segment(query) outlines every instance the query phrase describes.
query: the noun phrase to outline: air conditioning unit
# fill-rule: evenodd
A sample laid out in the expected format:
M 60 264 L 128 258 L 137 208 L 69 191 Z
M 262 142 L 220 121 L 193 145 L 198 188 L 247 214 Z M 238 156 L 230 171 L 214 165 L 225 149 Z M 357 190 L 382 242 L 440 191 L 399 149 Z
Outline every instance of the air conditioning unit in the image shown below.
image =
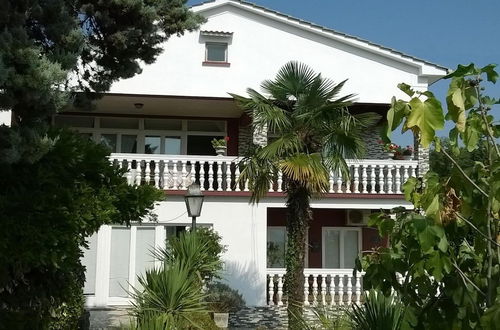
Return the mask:
M 352 210 L 347 210 L 346 215 L 346 224 L 349 226 L 366 226 L 368 222 L 369 214 L 370 216 L 370 211 L 368 210 L 350 209 Z

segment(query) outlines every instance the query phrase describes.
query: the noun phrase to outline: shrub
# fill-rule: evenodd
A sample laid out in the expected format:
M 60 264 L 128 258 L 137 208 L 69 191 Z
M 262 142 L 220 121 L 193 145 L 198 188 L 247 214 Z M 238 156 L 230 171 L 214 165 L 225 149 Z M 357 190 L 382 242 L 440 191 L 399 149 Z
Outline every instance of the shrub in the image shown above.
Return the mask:
M 66 298 L 67 299 L 52 310 L 50 324 L 48 328 L 50 330 L 77 329 L 81 318 L 84 312 L 84 306 L 85 300 L 81 283 L 73 280 L 73 284 L 67 284 L 70 291 Z
M 133 310 L 132 314 L 136 317 L 138 326 L 146 329 L 147 325 L 156 324 L 163 324 L 166 329 L 174 328 L 181 323 L 187 322 L 192 323 L 190 317 L 190 313 L 207 312 L 207 307 L 204 301 L 205 295 L 202 291 L 201 284 L 197 276 L 193 276 L 193 270 L 187 266 L 191 263 L 186 263 L 179 260 L 175 260 L 170 263 L 166 264 L 160 269 L 155 269 L 147 270 L 144 276 L 138 277 L 138 280 L 143 289 L 141 290 L 134 288 L 131 293 Z
M 219 274 L 222 269 L 223 264 L 221 260 L 222 253 L 225 252 L 225 247 L 220 244 L 221 236 L 210 228 L 200 228 L 193 232 L 182 232 L 179 237 L 174 237 L 170 239 L 166 248 L 155 251 L 155 257 L 163 261 L 168 264 L 176 260 L 184 264 L 194 273 L 199 275 L 200 280 L 212 279 L 213 277 L 220 278 Z
M 347 310 L 347 314 L 351 320 L 353 329 L 358 330 L 399 330 L 402 326 L 405 313 L 405 307 L 397 297 L 393 295 L 388 296 L 384 296 L 382 292 L 374 290 L 370 290 L 368 294 L 365 294 L 365 302 L 361 305 L 354 304 L 351 309 Z
M 236 290 L 231 288 L 227 285 L 219 282 L 208 284 L 207 289 L 207 296 L 206 301 L 208 302 L 211 309 L 216 312 L 235 312 L 243 308 L 246 304 L 241 294 Z

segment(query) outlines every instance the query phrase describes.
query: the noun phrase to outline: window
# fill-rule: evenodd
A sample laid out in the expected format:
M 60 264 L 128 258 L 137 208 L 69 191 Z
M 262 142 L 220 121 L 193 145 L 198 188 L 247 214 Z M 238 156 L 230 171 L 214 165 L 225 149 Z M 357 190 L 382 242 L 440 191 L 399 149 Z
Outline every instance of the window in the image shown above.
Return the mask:
M 285 268 L 285 257 L 287 242 L 287 236 L 286 227 L 282 226 L 267 226 L 267 268 Z M 308 233 L 306 236 L 306 243 L 305 250 L 306 252 L 304 260 L 304 267 L 308 267 L 308 262 L 309 258 L 308 249 L 309 244 L 308 241 Z
M 227 57 L 227 50 L 228 46 L 227 43 L 211 43 L 207 42 L 206 45 L 206 54 L 205 61 L 210 62 L 228 62 Z
M 361 228 L 343 227 L 323 227 L 322 232 L 323 252 L 322 250 L 323 266 L 325 268 L 335 268 L 350 269 L 355 267 L 355 260 L 360 250 L 361 240 Z
M 285 255 L 287 240 L 286 227 L 267 227 L 267 268 L 285 268 Z

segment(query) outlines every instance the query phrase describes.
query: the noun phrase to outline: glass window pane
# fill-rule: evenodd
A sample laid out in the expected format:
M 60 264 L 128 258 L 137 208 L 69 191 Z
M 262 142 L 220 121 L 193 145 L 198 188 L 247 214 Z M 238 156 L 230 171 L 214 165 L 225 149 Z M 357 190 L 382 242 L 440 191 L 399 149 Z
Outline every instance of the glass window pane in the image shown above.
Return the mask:
M 112 228 L 111 241 L 110 264 L 109 293 L 109 297 L 128 297 L 129 264 L 130 246 L 130 228 Z
M 145 129 L 156 130 L 181 130 L 182 128 L 182 121 L 179 119 L 145 119 L 144 126 L 145 124 Z
M 160 150 L 161 144 L 161 138 L 158 136 L 146 136 L 145 139 L 145 153 L 148 154 L 160 154 L 161 148 Z
M 123 153 L 136 153 L 137 151 L 137 136 L 135 135 L 122 135 L 121 140 L 121 150 L 119 150 Z
M 325 247 L 324 251 L 325 255 L 324 260 L 325 258 L 325 263 L 324 268 L 340 268 L 340 255 L 339 251 L 340 243 L 340 234 L 338 230 L 330 229 L 326 229 L 325 240 Z
M 192 120 L 188 121 L 188 131 L 195 131 L 216 132 L 220 132 L 224 133 L 225 131 L 225 121 L 200 120 Z
M 285 268 L 285 257 L 286 245 L 287 237 L 285 228 L 275 227 L 267 227 L 267 268 Z
M 206 46 L 206 59 L 207 61 L 211 61 L 226 62 L 226 56 L 227 44 L 221 43 L 207 43 Z
M 89 140 L 92 140 L 92 133 L 79 133 L 80 136 Z
M 177 155 L 181 154 L 181 138 L 179 137 L 165 137 L 165 147 L 164 154 L 173 155 Z
M 107 117 L 104 117 L 100 118 L 100 127 L 103 128 L 110 128 L 131 129 L 138 129 L 139 125 L 139 119 L 135 118 L 125 118 Z
M 104 145 L 110 149 L 112 153 L 113 152 L 116 152 L 117 140 L 117 135 L 115 134 L 101 134 L 101 136 L 100 143 Z
M 94 126 L 94 117 L 86 116 L 73 116 L 57 115 L 55 118 L 55 125 L 57 126 L 72 127 L 93 128 Z
M 96 266 L 97 248 L 97 233 L 94 233 L 88 240 L 89 249 L 85 249 L 83 252 L 83 256 L 81 260 L 82 264 L 86 267 L 85 275 L 84 294 L 89 295 L 95 295 Z
M 353 230 L 344 231 L 344 264 L 343 268 L 354 268 L 355 264 L 355 260 L 359 253 L 358 249 L 359 245 L 358 238 L 358 232 Z
M 149 269 L 154 267 L 154 258 L 152 254 L 154 250 L 155 240 L 155 227 L 137 227 L 136 240 L 136 251 L 135 264 L 136 278 L 145 274 L 145 270 Z M 135 288 L 142 289 L 142 288 L 137 280 L 135 282 Z

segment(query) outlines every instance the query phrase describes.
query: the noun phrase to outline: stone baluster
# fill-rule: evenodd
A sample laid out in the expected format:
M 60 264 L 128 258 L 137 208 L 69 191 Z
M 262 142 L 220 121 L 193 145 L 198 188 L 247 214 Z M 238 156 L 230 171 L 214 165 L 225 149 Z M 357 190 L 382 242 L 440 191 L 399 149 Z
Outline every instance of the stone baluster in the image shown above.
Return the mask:
M 371 188 L 370 193 L 375 193 L 376 191 L 375 186 L 376 188 L 376 165 L 372 165 L 370 166 L 371 174 L 371 178 L 370 182 Z
M 304 279 L 304 306 L 308 306 L 310 305 L 309 300 L 309 275 L 305 274 Z
M 368 185 L 367 169 L 368 165 L 362 165 L 362 193 L 368 193 L 367 187 Z
M 163 163 L 164 167 L 163 168 L 163 189 L 165 190 L 170 188 L 169 181 L 169 171 L 170 161 L 166 160 Z
M 231 163 L 232 162 L 224 161 L 224 166 L 225 182 L 225 186 L 224 190 L 226 191 L 230 191 L 232 190 L 231 185 Z
M 385 165 L 379 165 L 379 193 L 385 193 L 385 182 L 384 171 Z
M 416 167 L 412 165 L 410 166 L 409 177 L 415 177 L 415 172 L 416 174 L 415 168 Z
M 145 163 L 145 184 L 148 185 L 150 184 L 151 178 L 151 161 L 146 160 Z
M 278 285 L 277 298 L 277 302 L 278 306 L 282 306 L 283 304 L 282 298 L 283 294 L 283 276 L 282 274 L 278 274 Z
M 178 162 L 174 160 L 172 162 L 172 180 L 173 184 L 172 188 L 173 190 L 177 190 L 179 187 L 179 179 Z
M 277 191 L 280 192 L 284 191 L 282 190 L 283 180 L 283 176 L 281 171 L 278 171 L 277 187 Z
M 409 178 L 408 173 L 409 165 L 404 165 L 403 170 L 402 183 L 405 183 L 408 179 Z
M 361 301 L 361 277 L 359 273 L 356 273 L 355 291 L 355 296 L 356 294 L 355 300 L 356 304 L 358 304 L 359 305 Z
M 396 165 L 395 166 L 395 193 L 401 193 L 401 173 L 400 175 L 401 167 Z
M 392 173 L 393 169 L 393 165 L 388 165 L 387 176 L 387 191 L 385 191 L 389 194 L 392 194 L 393 192 L 393 175 Z
M 347 305 L 350 305 L 352 302 L 352 277 L 351 275 L 347 275 Z
M 142 168 L 141 170 L 142 165 L 142 161 L 136 161 L 135 181 L 136 186 L 141 184 L 142 174 Z
M 205 162 L 199 162 L 200 167 L 199 172 L 199 177 L 200 187 L 203 192 L 205 189 Z
M 330 297 L 330 301 L 329 305 L 332 306 L 335 304 L 335 277 L 334 275 L 330 275 L 330 283 L 328 287 L 328 292 Z
M 326 306 L 326 291 L 327 293 L 326 286 L 326 276 L 325 274 L 321 274 L 321 302 L 323 306 Z
M 155 160 L 154 163 L 154 184 L 156 188 L 160 188 L 160 162 L 159 160 Z
M 133 184 L 133 180 L 131 170 L 131 161 L 125 159 L 126 173 L 127 182 L 130 186 L 131 185 Z
M 216 161 L 217 167 L 217 191 L 222 191 L 222 175 L 223 167 L 222 169 L 223 161 Z
M 312 292 L 313 298 L 313 304 L 317 303 L 318 289 L 318 284 L 317 279 L 318 281 L 318 275 L 316 274 L 312 274 L 313 280 L 312 288 L 313 288 Z
M 359 193 L 359 164 L 356 164 L 353 166 L 354 170 L 354 193 Z
M 338 276 L 339 280 L 337 288 L 338 296 L 338 305 L 340 306 L 344 305 L 344 286 L 343 282 L 344 280 L 344 276 L 342 275 L 340 275 Z
M 208 177 L 208 190 L 210 191 L 214 191 L 214 173 L 213 166 L 214 162 L 213 161 L 209 161 L 208 164 L 209 164 Z
M 269 283 L 268 287 L 269 295 L 269 300 L 268 305 L 274 305 L 274 274 L 270 274 L 269 277 Z
M 182 185 L 182 188 L 187 188 L 188 184 L 187 171 L 186 165 L 187 167 L 187 161 L 183 160 L 181 162 L 181 179 L 179 185 Z
M 342 175 L 340 171 L 341 170 L 337 171 L 337 193 L 342 193 Z
M 240 191 L 241 191 L 239 180 L 240 175 L 240 171 L 238 163 L 235 163 L 235 191 L 239 192 Z

